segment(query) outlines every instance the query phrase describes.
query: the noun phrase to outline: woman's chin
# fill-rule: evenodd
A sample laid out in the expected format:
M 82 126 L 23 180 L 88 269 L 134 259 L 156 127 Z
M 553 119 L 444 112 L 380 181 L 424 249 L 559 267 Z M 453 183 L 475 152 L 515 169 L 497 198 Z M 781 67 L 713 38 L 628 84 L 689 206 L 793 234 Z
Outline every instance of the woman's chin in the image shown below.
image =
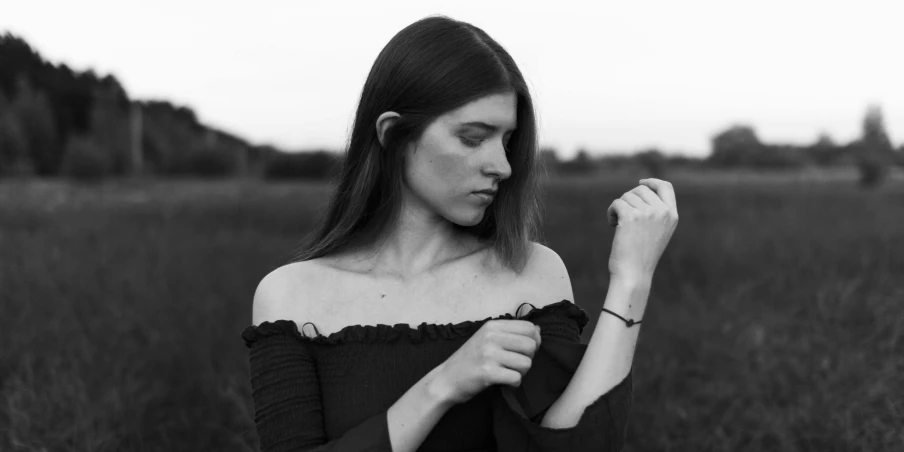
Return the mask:
M 480 223 L 483 219 L 485 213 L 484 209 L 479 209 L 478 211 L 472 212 L 468 215 L 457 215 L 456 217 L 450 218 L 450 221 L 460 226 L 467 227 L 474 226 Z

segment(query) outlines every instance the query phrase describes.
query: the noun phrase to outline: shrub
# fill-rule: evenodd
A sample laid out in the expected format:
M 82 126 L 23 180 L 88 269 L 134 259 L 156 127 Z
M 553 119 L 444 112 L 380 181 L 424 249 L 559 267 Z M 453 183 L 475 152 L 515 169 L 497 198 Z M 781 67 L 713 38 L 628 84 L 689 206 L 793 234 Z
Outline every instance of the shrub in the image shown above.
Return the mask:
M 648 175 L 653 178 L 665 178 L 668 161 L 660 151 L 655 149 L 651 149 L 638 153 L 635 157 L 641 166 Z
M 61 171 L 63 175 L 78 181 L 89 182 L 97 181 L 110 174 L 113 165 L 108 154 L 96 143 L 89 138 L 78 136 L 69 136 L 64 152 Z
M 904 145 L 902 145 L 899 149 L 899 150 L 893 153 L 892 159 L 895 165 L 902 167 L 904 167 Z
M 185 160 L 184 173 L 204 177 L 222 177 L 232 175 L 235 171 L 235 160 L 231 154 L 221 150 L 212 149 L 208 150 L 198 150 L 191 152 Z
M 275 153 L 267 160 L 264 171 L 264 178 L 269 179 L 330 179 L 337 176 L 341 167 L 341 157 L 328 151 L 318 151 L 314 152 L 286 153 Z
M 17 118 L 12 114 L 0 114 L 0 176 L 19 175 L 24 175 L 33 171 L 30 157 L 28 153 L 27 140 Z
M 586 150 L 580 148 L 574 158 L 565 161 L 561 161 L 558 166 L 558 172 L 564 175 L 568 175 L 587 174 L 592 173 L 597 170 L 597 163 L 591 158 Z
M 886 179 L 889 169 L 889 165 L 887 161 L 872 154 L 868 154 L 860 157 L 857 162 L 860 177 L 859 182 L 860 186 L 866 188 L 871 188 L 876 187 L 881 184 Z
M 33 162 L 36 172 L 41 175 L 57 175 L 65 152 L 58 139 L 57 129 L 53 110 L 46 93 L 32 89 L 23 79 L 20 83 L 19 93 L 11 108 L 18 117 L 31 161 Z

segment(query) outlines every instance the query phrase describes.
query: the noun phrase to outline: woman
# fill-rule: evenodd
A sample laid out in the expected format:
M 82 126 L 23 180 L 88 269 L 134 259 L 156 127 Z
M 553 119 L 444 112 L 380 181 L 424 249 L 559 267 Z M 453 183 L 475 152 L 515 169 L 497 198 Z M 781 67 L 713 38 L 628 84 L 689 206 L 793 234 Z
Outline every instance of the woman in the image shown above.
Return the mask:
M 590 316 L 575 304 L 567 271 L 557 253 L 538 243 L 537 140 L 532 101 L 520 71 L 506 51 L 478 27 L 443 17 L 428 17 L 405 28 L 388 43 L 374 63 L 361 95 L 340 181 L 322 223 L 293 262 L 265 275 L 253 296 L 253 323 L 242 334 L 248 348 L 256 421 L 262 450 L 373 451 L 544 451 L 621 450 L 631 398 L 631 363 L 653 271 L 678 221 L 674 193 L 669 183 L 651 178 L 613 202 L 608 211 L 610 224 L 617 227 L 609 264 L 611 280 L 602 316 L 588 345 L 580 344 L 580 335 Z M 525 304 L 533 309 L 518 317 Z

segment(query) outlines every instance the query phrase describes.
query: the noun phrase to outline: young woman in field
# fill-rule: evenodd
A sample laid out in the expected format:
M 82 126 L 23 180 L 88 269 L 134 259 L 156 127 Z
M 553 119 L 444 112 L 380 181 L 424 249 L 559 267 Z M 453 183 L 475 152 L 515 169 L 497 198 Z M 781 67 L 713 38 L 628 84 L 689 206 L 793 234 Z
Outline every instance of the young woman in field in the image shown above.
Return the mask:
M 295 261 L 272 271 L 261 280 L 253 299 L 253 324 L 241 333 L 248 348 L 257 429 L 263 451 L 593 451 L 622 449 L 631 400 L 633 355 L 654 269 L 678 222 L 675 195 L 669 182 L 649 178 L 610 204 L 607 214 L 616 231 L 609 264 L 610 284 L 602 315 L 588 345 L 580 344 L 580 335 L 590 316 L 575 304 L 565 264 L 554 251 L 534 241 L 538 231 L 537 136 L 531 97 L 521 73 L 507 52 L 478 27 L 443 17 L 429 17 L 400 31 L 379 54 L 364 85 L 341 177 L 323 221 Z

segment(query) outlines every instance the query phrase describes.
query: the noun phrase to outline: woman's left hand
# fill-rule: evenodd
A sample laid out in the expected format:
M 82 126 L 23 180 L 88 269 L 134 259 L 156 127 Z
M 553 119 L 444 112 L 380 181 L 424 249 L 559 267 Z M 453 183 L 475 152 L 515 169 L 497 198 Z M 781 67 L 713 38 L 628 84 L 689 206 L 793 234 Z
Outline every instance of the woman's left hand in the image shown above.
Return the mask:
M 617 227 L 608 264 L 612 280 L 618 279 L 633 283 L 649 283 L 652 279 L 655 268 L 678 223 L 677 204 L 672 184 L 662 179 L 641 179 L 639 186 L 624 194 L 621 198 L 614 200 L 606 212 L 610 226 Z

